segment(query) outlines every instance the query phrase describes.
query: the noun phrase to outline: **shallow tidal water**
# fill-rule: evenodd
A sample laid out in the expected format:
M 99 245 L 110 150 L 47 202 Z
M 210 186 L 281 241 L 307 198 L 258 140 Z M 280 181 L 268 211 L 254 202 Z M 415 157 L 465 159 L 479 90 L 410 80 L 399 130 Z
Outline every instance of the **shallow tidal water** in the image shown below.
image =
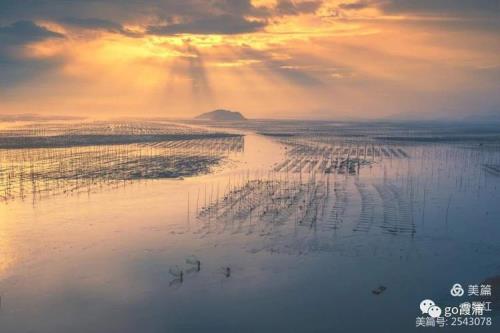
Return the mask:
M 487 278 L 500 274 L 500 177 L 486 172 L 482 164 L 500 161 L 496 151 L 481 151 L 455 145 L 412 145 L 405 148 L 410 158 L 386 158 L 362 167 L 354 174 L 330 174 L 321 176 L 321 181 L 342 190 L 342 195 L 334 191 L 323 222 L 313 229 L 289 222 L 268 231 L 247 221 L 218 227 L 215 222 L 197 220 L 197 211 L 230 184 L 243 184 L 247 178 L 259 179 L 309 176 L 283 173 L 270 175 L 269 170 L 285 158 L 286 150 L 275 139 L 248 133 L 243 152 L 231 156 L 232 162 L 212 174 L 177 180 L 140 180 L 86 194 L 48 197 L 38 201 L 18 200 L 0 204 L 0 332 L 264 332 L 410 332 L 423 330 L 415 327 L 420 301 L 428 297 L 441 304 L 454 302 L 448 291 L 454 283 L 479 284 Z M 438 328 L 444 332 L 498 331 L 498 312 L 494 311 L 492 327 Z M 194 255 L 201 261 L 199 273 L 185 259 Z M 176 266 L 185 271 L 182 282 L 169 271 Z M 336 208 L 332 226 L 327 222 L 331 206 Z M 382 285 L 388 289 L 376 296 L 371 291 Z

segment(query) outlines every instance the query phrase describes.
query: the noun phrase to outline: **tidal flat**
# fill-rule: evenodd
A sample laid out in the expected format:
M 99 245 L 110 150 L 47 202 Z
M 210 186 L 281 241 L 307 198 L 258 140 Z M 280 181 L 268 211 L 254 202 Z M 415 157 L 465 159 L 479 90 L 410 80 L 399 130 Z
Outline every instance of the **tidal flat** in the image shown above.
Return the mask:
M 0 332 L 284 332 L 410 332 L 422 330 L 414 326 L 421 300 L 429 298 L 443 305 L 455 301 L 448 291 L 454 283 L 479 284 L 500 275 L 500 130 L 490 125 L 312 122 L 251 120 L 231 123 L 150 121 L 146 122 L 91 122 L 83 124 L 49 123 L 4 127 L 0 132 Z M 495 331 L 499 314 L 494 308 L 492 327 L 468 327 L 467 332 Z M 454 327 L 443 327 L 443 332 L 455 332 Z

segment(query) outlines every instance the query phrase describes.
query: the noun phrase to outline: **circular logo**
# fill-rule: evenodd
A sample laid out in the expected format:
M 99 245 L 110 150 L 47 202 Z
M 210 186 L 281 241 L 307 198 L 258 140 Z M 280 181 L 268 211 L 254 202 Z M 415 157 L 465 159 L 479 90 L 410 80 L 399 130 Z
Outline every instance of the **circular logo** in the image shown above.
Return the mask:
M 460 284 L 457 283 L 453 285 L 451 290 L 450 291 L 451 295 L 455 297 L 460 297 L 464 295 L 464 290 Z
M 430 317 L 435 318 L 437 318 L 441 316 L 442 311 L 440 307 L 435 305 L 433 305 L 428 309 L 428 313 Z
M 420 305 L 420 309 L 422 312 L 422 314 L 424 314 L 428 313 L 429 308 L 433 306 L 435 306 L 435 302 L 429 299 L 424 299 L 426 300 L 421 301 Z

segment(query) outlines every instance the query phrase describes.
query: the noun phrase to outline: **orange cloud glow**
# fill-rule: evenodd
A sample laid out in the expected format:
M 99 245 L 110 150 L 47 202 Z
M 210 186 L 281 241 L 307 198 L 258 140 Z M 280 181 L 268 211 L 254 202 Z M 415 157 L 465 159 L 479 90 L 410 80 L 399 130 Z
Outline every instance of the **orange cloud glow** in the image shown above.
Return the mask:
M 500 105 L 495 89 L 499 88 L 500 49 L 498 34 L 480 27 L 468 28 L 471 19 L 455 15 L 439 16 L 408 11 L 392 12 L 375 1 L 323 1 L 319 3 L 303 1 L 288 2 L 253 0 L 247 14 L 241 16 L 241 28 L 234 34 L 217 21 L 201 20 L 191 26 L 176 18 L 170 26 L 152 14 L 142 13 L 140 17 L 127 17 L 118 26 L 103 20 L 75 19 L 69 23 L 49 18 L 33 21 L 40 27 L 58 36 L 29 41 L 20 47 L 16 43 L 15 58 L 30 63 L 40 63 L 43 70 L 34 67 L 30 76 L 1 83 L 1 113 L 44 113 L 98 117 L 134 116 L 139 115 L 173 117 L 194 115 L 212 108 L 222 107 L 237 109 L 252 117 L 370 118 L 419 112 L 424 116 L 428 114 L 463 115 L 473 106 L 488 111 Z M 152 33 L 151 23 L 162 25 Z

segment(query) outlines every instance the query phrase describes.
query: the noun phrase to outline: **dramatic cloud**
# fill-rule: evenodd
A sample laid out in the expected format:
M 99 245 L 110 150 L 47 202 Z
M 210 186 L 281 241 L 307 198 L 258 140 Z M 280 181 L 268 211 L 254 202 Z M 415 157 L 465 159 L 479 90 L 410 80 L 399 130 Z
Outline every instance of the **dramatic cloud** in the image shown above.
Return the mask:
M 240 17 L 225 14 L 211 17 L 195 19 L 188 22 L 147 27 L 147 33 L 158 35 L 171 35 L 187 33 L 194 34 L 236 34 L 252 32 L 259 30 L 266 25 L 265 21 L 250 20 Z
M 83 28 L 90 29 L 105 30 L 111 32 L 123 32 L 123 28 L 121 24 L 112 21 L 96 18 L 86 18 L 68 17 L 57 21 L 61 23 Z
M 0 45 L 6 46 L 7 45 L 17 45 L 52 38 L 63 38 L 64 36 L 62 34 L 48 30 L 47 28 L 40 26 L 30 21 L 18 21 L 6 26 L 0 26 Z
M 337 6 L 341 9 L 348 10 L 357 10 L 366 8 L 370 7 L 370 3 L 369 2 L 361 1 L 357 1 L 359 2 L 346 3 L 342 3 Z
M 275 9 L 275 13 L 282 15 L 297 15 L 307 13 L 314 13 L 321 5 L 323 1 L 306 1 L 298 2 L 290 0 L 279 0 Z
M 476 15 L 481 14 L 494 15 L 498 15 L 500 10 L 500 2 L 497 0 L 417 0 L 391 0 L 389 1 L 380 1 L 382 8 L 388 12 L 400 12 L 425 14 L 448 15 Z
M 139 37 L 143 36 L 143 33 L 136 31 L 132 31 L 122 26 L 121 24 L 108 20 L 96 18 L 85 18 L 69 17 L 58 20 L 57 23 L 70 27 L 85 30 L 101 31 L 105 32 L 121 34 L 130 37 Z
M 270 75 L 279 77 L 286 83 L 309 89 L 310 88 L 316 89 L 323 84 L 316 70 L 310 66 L 304 65 L 297 65 L 291 61 L 293 59 L 282 60 L 274 58 L 272 52 L 267 52 L 259 51 L 246 47 L 245 47 L 237 51 L 239 54 L 239 58 L 246 59 L 250 59 L 254 60 L 252 67 L 257 71 L 266 76 Z
M 53 31 L 29 21 L 18 21 L 6 26 L 0 26 L 0 87 L 9 87 L 32 77 L 48 69 L 53 68 L 59 63 L 59 59 L 35 59 L 26 54 L 25 47 L 31 43 L 52 39 L 63 39 L 64 35 Z
M 224 106 L 235 108 L 255 117 L 279 116 L 302 117 L 379 117 L 394 114 L 442 115 L 456 117 L 500 109 L 500 35 L 499 0 L 167 0 L 73 0 L 69 1 L 53 0 L 22 2 L 15 0 L 0 0 L 0 113 L 73 114 L 87 116 L 147 115 L 154 116 L 188 116 L 204 110 Z

